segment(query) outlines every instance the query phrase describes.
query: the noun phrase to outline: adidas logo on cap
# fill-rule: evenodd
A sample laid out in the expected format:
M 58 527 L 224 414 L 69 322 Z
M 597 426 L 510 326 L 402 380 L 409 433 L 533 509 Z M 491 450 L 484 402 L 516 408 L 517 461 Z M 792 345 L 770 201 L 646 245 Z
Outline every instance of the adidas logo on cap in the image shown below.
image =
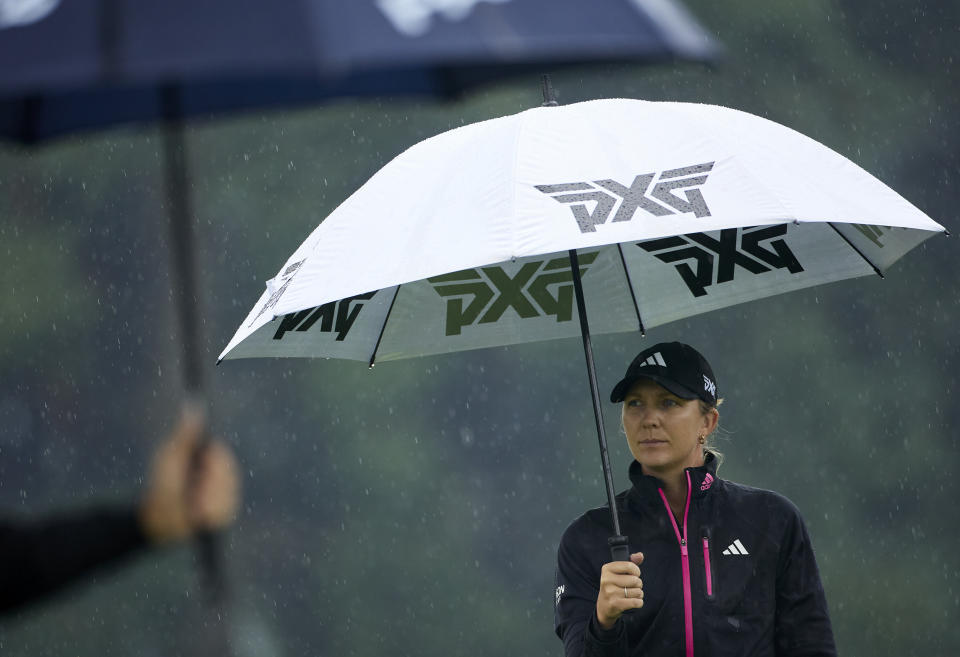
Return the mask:
M 660 352 L 656 352 L 644 361 L 640 366 L 641 367 L 650 365 L 653 366 L 667 367 L 666 363 L 663 358 Z

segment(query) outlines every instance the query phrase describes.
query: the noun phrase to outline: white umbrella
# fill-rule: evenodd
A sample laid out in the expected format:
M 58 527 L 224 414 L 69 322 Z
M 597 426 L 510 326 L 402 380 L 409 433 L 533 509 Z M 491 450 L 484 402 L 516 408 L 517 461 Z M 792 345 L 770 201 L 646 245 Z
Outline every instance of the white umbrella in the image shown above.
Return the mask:
M 280 269 L 219 358 L 306 356 L 378 361 L 583 335 L 609 499 L 613 496 L 585 311 L 595 333 L 637 331 L 733 304 L 842 279 L 881 273 L 908 251 L 944 228 L 857 165 L 821 144 L 777 123 L 729 108 L 699 104 L 610 99 L 539 108 L 458 128 L 418 143 L 391 161 L 325 219 Z M 576 295 L 581 322 L 573 322 Z

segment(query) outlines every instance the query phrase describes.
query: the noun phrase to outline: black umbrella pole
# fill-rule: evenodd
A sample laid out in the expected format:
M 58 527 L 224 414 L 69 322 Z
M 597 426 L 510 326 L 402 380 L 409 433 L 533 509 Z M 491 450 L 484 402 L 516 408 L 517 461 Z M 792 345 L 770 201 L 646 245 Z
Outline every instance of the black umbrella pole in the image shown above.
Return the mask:
M 165 128 L 165 174 L 171 233 L 171 276 L 174 281 L 173 290 L 180 330 L 183 384 L 189 402 L 201 406 L 206 417 L 208 411 L 205 396 L 205 384 L 198 315 L 199 301 L 197 297 L 196 267 L 193 229 L 188 199 L 188 188 L 182 124 L 172 121 Z M 205 587 L 216 598 L 221 597 L 222 582 L 213 536 L 204 531 L 198 540 L 199 555 L 204 575 L 208 581 Z M 207 428 L 193 456 L 197 464 L 204 448 L 209 444 L 210 434 Z
M 588 374 L 590 388 L 594 411 L 606 492 L 612 520 L 614 535 L 608 538 L 613 561 L 629 561 L 629 549 L 628 538 L 622 535 L 616 505 L 614 485 L 603 421 L 601 404 L 587 316 L 577 253 L 575 249 L 570 249 L 569 256 Z
M 188 396 L 203 399 L 205 391 L 204 370 L 200 344 L 199 307 L 194 229 L 189 200 L 190 196 L 182 121 L 170 117 L 164 127 L 163 137 L 164 147 L 164 175 L 169 216 L 172 290 L 176 306 L 182 350 L 182 369 L 184 386 Z
M 195 240 L 190 200 L 189 178 L 179 94 L 177 88 L 169 87 L 164 92 L 164 174 L 170 227 L 171 275 L 173 295 L 179 321 L 182 361 L 183 385 L 189 402 L 200 404 L 207 413 L 204 358 L 201 349 L 200 306 L 198 286 Z M 227 598 L 226 586 L 218 534 L 208 531 L 200 531 L 197 536 L 197 555 L 202 583 L 201 587 L 206 595 L 211 618 L 205 623 L 209 628 L 202 640 L 204 653 L 226 656 L 231 654 L 224 618 Z M 209 418 L 208 414 L 204 434 L 193 455 L 192 477 L 198 473 L 203 452 L 210 445 Z

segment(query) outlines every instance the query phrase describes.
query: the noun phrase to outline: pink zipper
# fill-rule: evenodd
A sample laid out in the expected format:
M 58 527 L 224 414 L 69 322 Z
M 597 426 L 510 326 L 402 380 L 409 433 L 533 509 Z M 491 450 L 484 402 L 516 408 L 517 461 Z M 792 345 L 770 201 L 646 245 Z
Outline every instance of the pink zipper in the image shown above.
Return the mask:
M 676 536 L 680 545 L 684 601 L 685 639 L 685 657 L 693 657 L 694 653 L 693 646 L 693 634 L 692 601 L 687 533 L 687 523 L 692 487 L 689 471 L 685 471 L 688 488 L 682 523 L 682 535 L 668 501 L 662 489 L 658 489 L 674 528 Z
M 705 568 L 706 590 L 707 597 L 713 596 L 712 586 L 711 566 L 709 552 L 709 540 L 707 536 L 704 536 L 702 540 L 703 542 L 703 552 Z

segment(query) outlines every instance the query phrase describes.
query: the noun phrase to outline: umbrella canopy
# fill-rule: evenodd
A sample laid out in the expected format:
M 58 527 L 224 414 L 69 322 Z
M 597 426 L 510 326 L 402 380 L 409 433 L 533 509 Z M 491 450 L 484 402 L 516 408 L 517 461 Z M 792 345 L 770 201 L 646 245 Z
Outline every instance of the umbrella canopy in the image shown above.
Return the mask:
M 678 60 L 711 61 L 718 55 L 718 45 L 675 0 L 640 2 L 633 0 L 463 0 L 456 2 L 433 0 L 283 0 L 269 3 L 247 0 L 201 2 L 114 0 L 40 0 L 0 5 L 0 136 L 26 141 L 132 121 L 168 118 L 166 89 L 176 87 L 178 116 L 191 117 L 247 108 L 282 107 L 340 97 L 406 93 L 450 96 L 502 77 L 573 64 Z
M 573 275 L 566 251 L 579 250 L 579 268 L 593 332 L 637 331 L 733 304 L 851 277 L 881 273 L 921 241 L 944 229 L 880 181 L 832 150 L 786 127 L 747 113 L 716 106 L 620 99 L 541 108 L 452 130 L 417 144 L 390 162 L 320 224 L 273 278 L 220 357 L 313 356 L 378 361 L 579 335 L 573 309 Z

